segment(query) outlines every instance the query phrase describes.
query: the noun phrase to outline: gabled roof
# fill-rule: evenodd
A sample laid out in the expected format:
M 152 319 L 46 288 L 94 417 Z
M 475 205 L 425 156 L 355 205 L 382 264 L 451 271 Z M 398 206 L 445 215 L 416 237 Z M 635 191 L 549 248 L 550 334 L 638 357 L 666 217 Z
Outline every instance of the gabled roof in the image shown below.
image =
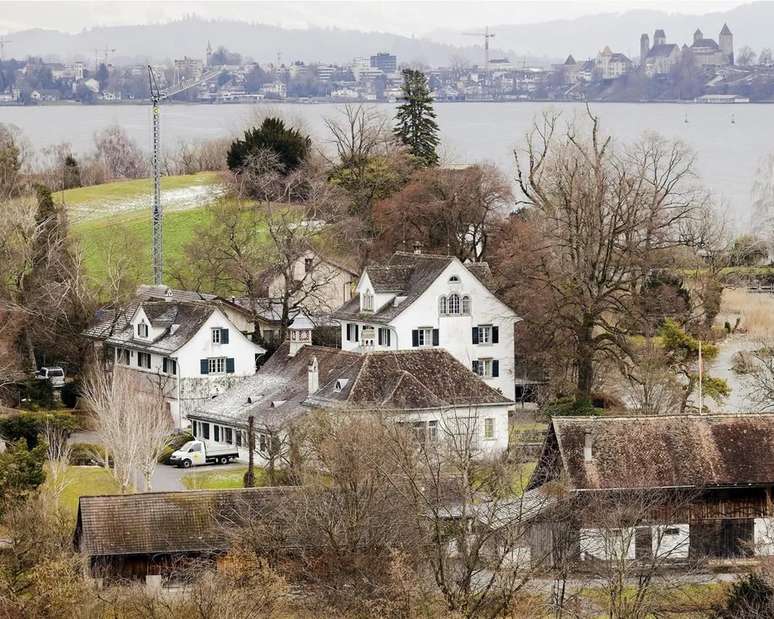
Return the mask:
M 732 34 L 728 26 L 727 27 L 727 23 L 724 23 L 723 27 L 720 33 L 722 35 L 730 35 Z
M 675 50 L 679 50 L 678 45 L 674 44 L 655 45 L 649 52 L 647 58 L 651 58 L 666 57 L 670 56 Z
M 553 479 L 562 479 L 571 491 L 697 487 L 724 487 L 752 485 L 768 485 L 774 483 L 774 414 L 747 414 L 743 415 L 703 415 L 635 417 L 554 417 L 537 467 L 528 487 L 533 488 Z M 587 434 L 591 440 L 592 456 L 590 463 L 584 460 L 584 446 Z
M 90 556 L 145 554 L 185 552 L 221 552 L 229 548 L 228 526 L 236 526 L 240 521 L 259 519 L 272 511 L 294 494 L 293 487 L 271 487 L 229 490 L 202 490 L 182 492 L 159 492 L 105 496 L 81 496 L 79 503 L 74 540 L 81 553 Z
M 397 411 L 506 404 L 510 401 L 453 358 L 448 352 L 439 348 L 384 352 L 355 353 L 321 346 L 303 346 L 294 357 L 288 357 L 288 344 L 284 343 L 255 375 L 245 379 L 224 393 L 208 401 L 188 417 L 229 422 L 245 426 L 249 416 L 254 416 L 257 425 L 267 427 L 282 427 L 315 407 L 370 411 L 374 410 Z M 316 358 L 318 363 L 319 389 L 311 396 L 308 392 L 308 365 Z
M 700 38 L 702 39 L 695 40 L 691 46 L 691 48 L 709 48 L 713 50 L 719 49 L 717 42 L 711 39 Z
M 105 338 L 107 343 L 113 345 L 124 345 L 163 354 L 176 351 L 189 341 L 200 329 L 216 309 L 212 304 L 199 302 L 146 301 L 139 304 L 122 329 L 113 331 L 112 335 Z M 130 321 L 141 308 L 153 327 L 163 329 L 162 334 L 151 340 L 145 340 L 137 338 Z
M 386 265 L 367 266 L 364 272 L 373 286 L 376 293 L 392 294 L 400 298 L 398 302 L 385 305 L 374 312 L 360 313 L 360 296 L 356 295 L 333 313 L 333 318 L 343 320 L 354 319 L 383 324 L 388 324 L 422 295 L 427 289 L 456 258 L 449 256 L 396 252 Z M 495 292 L 491 272 L 486 262 L 462 264 L 491 292 Z
M 564 63 L 566 65 L 573 65 L 577 63 L 572 55 L 573 54 L 569 54 L 567 58 Z

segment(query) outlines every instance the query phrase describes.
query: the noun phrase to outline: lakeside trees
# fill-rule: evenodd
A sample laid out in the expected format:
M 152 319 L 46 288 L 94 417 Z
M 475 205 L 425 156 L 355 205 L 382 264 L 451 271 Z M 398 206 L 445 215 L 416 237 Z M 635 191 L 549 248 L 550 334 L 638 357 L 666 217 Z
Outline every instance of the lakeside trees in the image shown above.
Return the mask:
M 403 69 L 403 94 L 396 115 L 396 125 L 394 131 L 397 138 L 406 145 L 412 155 L 422 167 L 432 167 L 438 165 L 439 159 L 436 149 L 440 141 L 438 135 L 439 131 L 432 103 L 433 102 L 426 76 L 420 70 Z

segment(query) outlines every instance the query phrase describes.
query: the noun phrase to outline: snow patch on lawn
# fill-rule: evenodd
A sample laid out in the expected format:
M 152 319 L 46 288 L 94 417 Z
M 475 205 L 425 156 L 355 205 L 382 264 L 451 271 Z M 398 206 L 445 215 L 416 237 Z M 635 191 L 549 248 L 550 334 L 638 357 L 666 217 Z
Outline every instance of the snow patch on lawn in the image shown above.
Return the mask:
M 72 221 L 80 221 L 146 209 L 151 210 L 153 199 L 152 192 L 148 193 L 120 199 L 109 199 L 102 202 L 91 202 L 79 204 L 67 205 Z M 220 185 L 202 185 L 166 190 L 162 190 L 161 203 L 164 211 L 176 211 L 192 209 L 207 205 L 225 194 L 225 188 Z

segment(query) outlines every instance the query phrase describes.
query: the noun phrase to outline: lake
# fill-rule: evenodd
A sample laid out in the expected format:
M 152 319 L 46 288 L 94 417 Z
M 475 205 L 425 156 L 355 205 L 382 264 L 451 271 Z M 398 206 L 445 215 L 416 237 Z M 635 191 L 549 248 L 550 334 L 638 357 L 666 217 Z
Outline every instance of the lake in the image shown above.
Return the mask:
M 774 150 L 774 123 L 770 122 L 774 108 L 767 105 L 633 104 L 600 103 L 591 108 L 601 117 L 603 129 L 621 140 L 631 141 L 647 130 L 654 130 L 667 137 L 681 139 L 697 152 L 697 167 L 704 183 L 728 208 L 729 216 L 739 229 L 749 224 L 750 196 L 753 179 L 761 158 Z M 565 103 L 555 104 L 525 102 L 521 103 L 436 103 L 436 109 L 443 138 L 442 152 L 446 161 L 460 163 L 488 160 L 500 166 L 510 177 L 513 173 L 513 148 L 520 144 L 535 117 L 550 106 L 568 116 L 585 113 L 582 104 Z M 36 149 L 68 141 L 77 153 L 93 149 L 94 131 L 117 122 L 144 148 L 150 150 L 150 105 L 74 106 L 0 107 L 0 122 L 15 124 L 20 127 Z M 302 121 L 308 132 L 320 142 L 327 139 L 324 118 L 340 114 L 341 104 L 287 104 L 273 107 L 269 104 L 221 105 L 169 105 L 162 106 L 162 140 L 166 149 L 172 147 L 180 140 L 200 140 L 236 134 L 253 118 L 275 109 L 287 118 Z M 380 103 L 379 108 L 391 115 L 393 106 Z

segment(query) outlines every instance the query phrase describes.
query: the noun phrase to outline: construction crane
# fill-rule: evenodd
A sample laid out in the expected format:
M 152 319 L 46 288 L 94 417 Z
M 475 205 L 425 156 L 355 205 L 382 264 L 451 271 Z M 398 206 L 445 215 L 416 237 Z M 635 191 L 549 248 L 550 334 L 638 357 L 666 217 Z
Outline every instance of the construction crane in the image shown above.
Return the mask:
M 152 106 L 152 163 L 153 185 L 152 228 L 152 268 L 154 285 L 163 285 L 163 214 L 161 202 L 160 171 L 160 105 L 161 101 L 205 82 L 217 76 L 224 69 L 220 67 L 203 74 L 198 78 L 180 84 L 171 90 L 166 92 L 160 91 L 153 68 L 148 64 L 150 99 Z
M 484 48 L 485 64 L 484 66 L 485 84 L 488 79 L 489 73 L 489 39 L 494 38 L 495 34 L 489 32 L 488 25 L 483 32 L 464 32 L 463 35 L 472 36 L 483 37 L 484 41 Z
M 5 46 L 11 43 L 12 41 L 6 37 L 0 37 L 0 61 L 3 61 L 4 59 Z

